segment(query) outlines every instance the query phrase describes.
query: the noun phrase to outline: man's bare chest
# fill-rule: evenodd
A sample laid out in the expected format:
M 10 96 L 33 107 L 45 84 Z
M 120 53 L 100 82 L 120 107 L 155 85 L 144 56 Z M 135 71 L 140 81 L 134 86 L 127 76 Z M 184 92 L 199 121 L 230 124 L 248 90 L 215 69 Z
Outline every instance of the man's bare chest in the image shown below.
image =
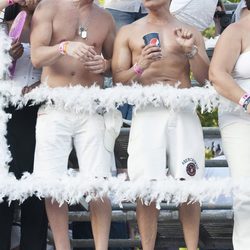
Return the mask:
M 77 18 L 71 17 L 69 17 L 64 19 L 62 18 L 58 18 L 53 21 L 53 28 L 52 43 L 58 43 L 62 41 L 81 41 L 89 45 L 91 45 L 97 48 L 101 48 L 105 39 L 107 35 L 108 30 L 98 19 L 94 20 L 89 23 L 85 23 L 84 20 L 82 21 Z
M 129 38 L 129 46 L 132 53 L 136 55 L 141 53 L 142 50 L 145 45 L 144 43 L 143 36 L 150 33 L 154 33 L 155 32 L 159 34 L 160 42 L 160 44 L 162 51 L 163 56 L 167 56 L 169 54 L 174 54 L 178 55 L 178 54 L 182 55 L 183 51 L 181 47 L 176 40 L 176 37 L 174 33 L 174 28 L 172 29 L 164 29 L 150 28 L 146 30 L 136 31 L 132 33 L 136 35 L 134 35 Z

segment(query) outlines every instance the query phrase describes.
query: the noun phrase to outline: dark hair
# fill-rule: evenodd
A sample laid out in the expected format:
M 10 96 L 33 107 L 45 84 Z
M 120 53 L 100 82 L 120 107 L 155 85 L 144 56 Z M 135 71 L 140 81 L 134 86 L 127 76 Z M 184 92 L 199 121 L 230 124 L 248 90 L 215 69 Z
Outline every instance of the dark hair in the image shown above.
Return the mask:
M 4 17 L 4 21 L 10 21 L 14 20 L 21 10 L 21 9 L 20 5 L 16 4 L 9 6 L 5 9 Z
M 250 10 L 250 0 L 245 0 L 247 7 L 248 10 Z
M 219 18 L 223 17 L 226 13 L 225 11 L 225 7 L 222 1 L 220 0 L 219 0 L 217 4 L 217 7 L 221 7 L 221 11 L 219 11 L 217 10 L 214 15 L 215 18 Z

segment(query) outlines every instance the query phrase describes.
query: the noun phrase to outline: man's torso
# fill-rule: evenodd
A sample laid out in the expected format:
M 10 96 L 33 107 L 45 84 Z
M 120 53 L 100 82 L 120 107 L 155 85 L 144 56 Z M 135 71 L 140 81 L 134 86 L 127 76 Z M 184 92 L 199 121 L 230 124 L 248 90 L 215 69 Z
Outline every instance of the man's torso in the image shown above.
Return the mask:
M 103 10 L 93 4 L 92 11 L 82 13 L 70 2 L 64 1 L 65 3 L 54 5 L 58 8 L 56 14 L 53 18 L 52 23 L 53 32 L 50 44 L 50 46 L 56 45 L 63 41 L 72 41 L 83 42 L 88 45 L 93 46 L 98 55 L 102 53 L 103 44 L 109 31 L 109 27 L 107 24 L 107 17 Z M 47 81 L 51 87 L 79 84 L 86 86 L 92 85 L 95 82 L 101 85 L 103 82 L 103 76 L 99 74 L 94 74 L 87 71 L 84 67 L 83 63 L 72 57 L 65 55 L 52 65 L 48 67 L 43 67 L 42 81 Z M 85 26 L 87 29 L 87 39 L 83 39 L 78 35 L 79 25 Z
M 129 39 L 129 47 L 131 51 L 132 55 L 132 64 L 135 64 L 138 60 L 141 53 L 142 48 L 144 45 L 143 36 L 149 33 L 155 32 L 159 33 L 162 52 L 163 58 L 160 60 L 152 63 L 149 68 L 145 70 L 140 80 L 141 83 L 146 85 L 158 82 L 164 82 L 169 84 L 174 85 L 178 82 L 181 82 L 181 87 L 190 87 L 190 68 L 188 60 L 181 47 L 177 42 L 174 33 L 174 29 L 181 26 L 183 27 L 185 26 L 176 20 L 170 24 L 162 25 L 157 25 L 147 22 L 147 17 L 142 19 L 131 25 L 130 33 L 133 34 Z

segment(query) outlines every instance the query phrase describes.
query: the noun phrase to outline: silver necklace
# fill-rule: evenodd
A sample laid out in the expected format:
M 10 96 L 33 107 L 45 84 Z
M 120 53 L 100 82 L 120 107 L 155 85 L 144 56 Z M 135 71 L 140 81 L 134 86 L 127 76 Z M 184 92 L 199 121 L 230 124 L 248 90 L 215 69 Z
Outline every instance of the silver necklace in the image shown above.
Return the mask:
M 81 25 L 79 25 L 78 32 L 79 36 L 82 38 L 87 40 L 88 34 L 88 30 L 86 26 L 86 28 Z
M 83 39 L 87 40 L 88 36 L 88 28 L 90 20 L 91 13 L 92 11 L 92 7 L 87 18 L 84 24 L 81 24 L 80 22 L 78 29 L 78 35 Z

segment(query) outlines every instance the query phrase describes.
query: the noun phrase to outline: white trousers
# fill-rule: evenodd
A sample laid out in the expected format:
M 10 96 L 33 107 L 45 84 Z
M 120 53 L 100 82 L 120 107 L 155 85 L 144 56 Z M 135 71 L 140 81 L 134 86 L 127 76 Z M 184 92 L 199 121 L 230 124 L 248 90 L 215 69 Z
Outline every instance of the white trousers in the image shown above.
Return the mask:
M 104 117 L 97 114 L 90 115 L 86 114 L 76 114 L 65 111 L 58 110 L 54 107 L 44 106 L 39 109 L 36 128 L 36 146 L 34 164 L 34 174 L 40 177 L 55 176 L 53 177 L 59 176 L 67 172 L 68 158 L 74 144 L 81 174 L 91 177 L 107 177 L 111 176 L 111 171 L 114 165 L 113 151 L 112 146 L 114 142 L 110 142 L 112 138 L 106 136 L 107 132 L 105 125 Z M 112 145 L 105 145 L 108 143 Z
M 131 180 L 137 180 L 142 178 L 150 180 L 155 179 L 157 180 L 166 178 L 166 167 L 168 164 L 169 170 L 168 174 L 177 179 L 199 179 L 204 177 L 204 168 L 205 158 L 203 134 L 201 125 L 197 114 L 189 110 L 189 109 L 177 112 L 173 112 L 165 108 L 161 107 L 156 108 L 150 106 L 142 110 L 137 111 L 133 116 L 130 134 L 128 150 L 129 155 L 128 162 L 128 173 Z
M 221 129 L 222 137 L 222 141 L 223 147 L 230 169 L 232 177 L 236 180 L 247 177 L 248 179 L 250 176 L 250 148 L 249 144 L 250 140 L 250 124 L 244 123 L 233 123 L 233 124 L 226 126 Z M 236 195 L 234 198 L 234 221 L 233 240 L 234 250 L 245 250 L 250 249 L 250 197 L 241 197 L 241 199 Z M 243 201 L 242 198 L 246 198 Z

